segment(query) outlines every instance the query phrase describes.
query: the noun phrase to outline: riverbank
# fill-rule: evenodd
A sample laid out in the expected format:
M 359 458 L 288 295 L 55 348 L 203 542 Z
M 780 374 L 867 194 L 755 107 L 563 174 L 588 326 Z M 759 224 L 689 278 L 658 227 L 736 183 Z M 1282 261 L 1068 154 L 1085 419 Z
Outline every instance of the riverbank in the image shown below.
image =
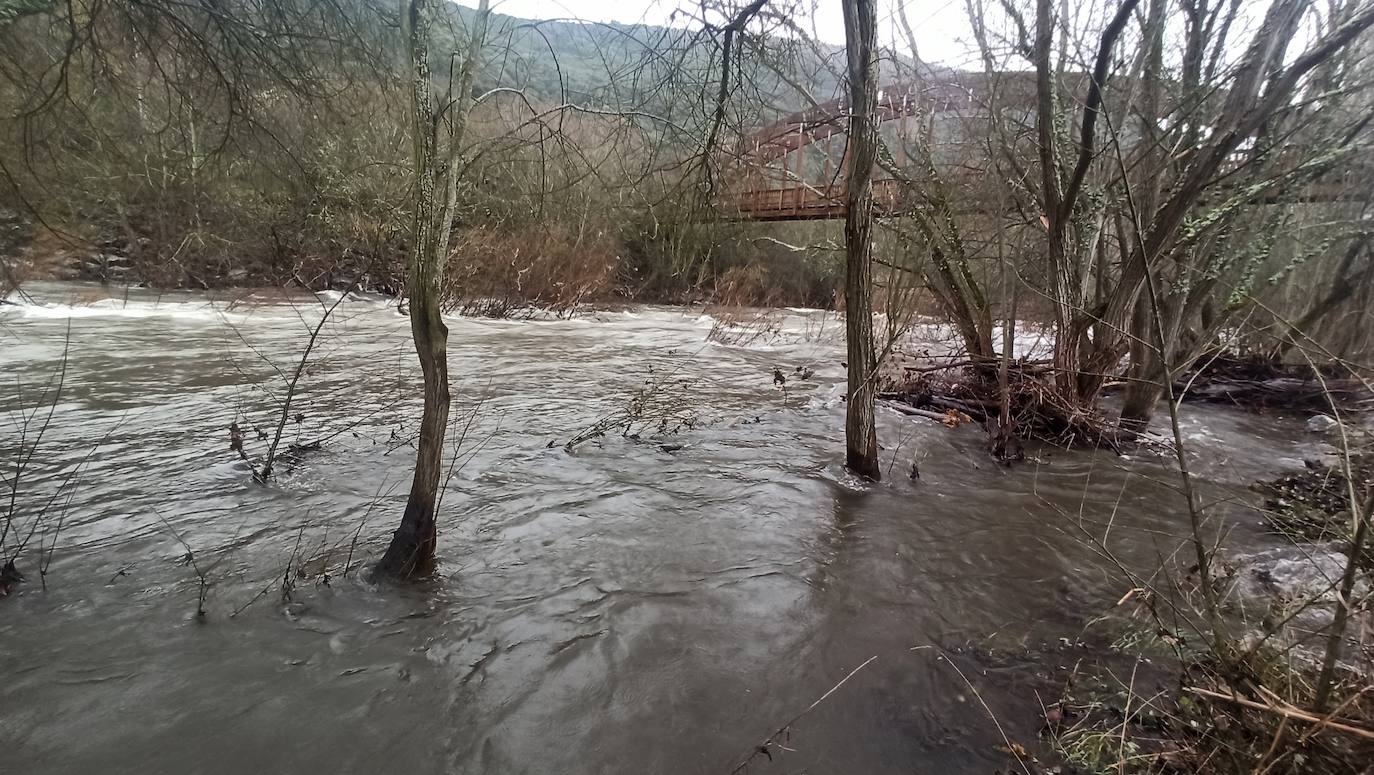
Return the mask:
M 1309 460 L 1303 470 L 1255 483 L 1266 499 L 1257 510 L 1266 529 L 1286 543 L 1253 553 L 1220 546 L 1215 550 L 1214 595 L 1207 596 L 1195 566 L 1140 579 L 1100 621 L 1098 629 L 1116 634 L 1109 648 L 1078 664 L 1046 711 L 1044 734 L 1067 766 L 1063 773 L 1364 772 L 1374 749 L 1374 659 L 1369 637 L 1374 630 L 1374 587 L 1367 536 L 1374 472 L 1367 450 Z M 1366 450 L 1368 440 L 1359 428 L 1346 428 L 1344 443 Z
M 643 303 L 692 304 L 712 302 L 735 306 L 834 307 L 840 280 L 840 265 L 834 261 L 812 261 L 792 250 L 742 237 L 737 228 L 716 226 L 709 246 L 693 235 L 694 225 L 678 226 L 651 237 L 628 225 L 569 225 L 551 220 L 530 225 L 478 226 L 458 230 L 445 275 L 446 306 L 466 314 L 503 318 L 541 308 L 570 309 L 582 303 Z M 288 241 L 274 228 L 233 241 L 198 233 L 152 236 L 111 228 L 48 226 L 0 209 L 0 299 L 27 281 L 94 282 L 162 290 L 224 291 L 263 288 L 315 291 L 355 289 L 394 297 L 403 292 L 407 249 L 404 238 L 392 229 L 373 239 L 300 233 Z

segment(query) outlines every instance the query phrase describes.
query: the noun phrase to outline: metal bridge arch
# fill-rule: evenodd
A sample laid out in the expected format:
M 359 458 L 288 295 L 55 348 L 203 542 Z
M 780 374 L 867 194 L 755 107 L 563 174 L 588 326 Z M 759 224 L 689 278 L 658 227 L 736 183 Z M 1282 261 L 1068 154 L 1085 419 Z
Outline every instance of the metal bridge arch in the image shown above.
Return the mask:
M 725 218 L 759 221 L 841 219 L 844 213 L 844 154 L 835 152 L 836 139 L 842 150 L 847 135 L 849 115 L 848 97 L 841 97 L 789 114 L 744 136 L 733 153 L 724 178 L 729 182 L 716 203 Z M 946 76 L 892 83 L 878 89 L 878 118 L 880 126 L 896 121 L 898 142 L 891 145 L 898 166 L 906 166 L 905 141 L 920 131 L 931 142 L 935 116 L 947 113 L 964 113 L 978 109 L 985 75 L 972 73 L 959 73 Z M 882 215 L 900 208 L 900 187 L 880 170 L 875 172 L 874 189 L 875 205 Z M 820 148 L 818 168 L 808 168 L 808 150 Z

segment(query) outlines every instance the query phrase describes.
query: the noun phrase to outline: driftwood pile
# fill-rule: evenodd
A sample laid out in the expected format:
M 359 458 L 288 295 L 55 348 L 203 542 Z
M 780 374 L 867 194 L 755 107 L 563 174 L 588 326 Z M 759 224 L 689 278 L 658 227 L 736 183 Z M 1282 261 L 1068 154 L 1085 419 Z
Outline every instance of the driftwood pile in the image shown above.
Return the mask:
M 1227 403 L 1252 409 L 1276 409 L 1307 413 L 1330 413 L 1332 401 L 1341 411 L 1356 412 L 1374 410 L 1374 396 L 1361 380 L 1353 378 L 1343 367 L 1321 367 L 1318 372 L 1308 365 L 1275 364 L 1265 359 L 1231 356 L 1223 356 L 1203 361 L 1198 368 L 1184 375 L 1175 385 L 1176 393 L 1190 400 Z
M 960 362 L 934 366 L 906 367 L 904 377 L 881 390 L 878 397 L 902 413 L 928 417 L 953 425 L 963 421 L 977 422 L 988 431 L 990 451 L 1002 460 L 1017 459 L 1023 455 L 1017 439 L 1034 439 L 1060 446 L 1120 449 L 1123 437 L 1113 421 L 1101 412 L 1076 408 L 1066 403 L 1052 385 L 1053 369 L 1047 362 L 1023 360 L 1011 363 L 1007 370 L 1005 404 L 1000 378 L 1000 367 L 995 363 Z

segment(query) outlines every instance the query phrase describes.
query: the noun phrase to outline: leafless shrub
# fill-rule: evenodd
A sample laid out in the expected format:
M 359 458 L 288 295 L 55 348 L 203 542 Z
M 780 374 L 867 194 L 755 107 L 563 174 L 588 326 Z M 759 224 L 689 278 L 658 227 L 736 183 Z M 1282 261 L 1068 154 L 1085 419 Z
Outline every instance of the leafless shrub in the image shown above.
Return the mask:
M 14 448 L 0 447 L 8 461 L 0 514 L 0 596 L 6 594 L 11 586 L 26 580 L 17 563 L 36 538 L 36 562 L 43 588 L 47 587 L 48 574 L 65 519 L 80 482 L 80 475 L 90 460 L 123 421 L 116 421 L 87 451 L 79 460 L 62 471 L 55 484 L 36 488 L 28 485 L 29 474 L 41 461 L 39 454 L 50 431 L 65 389 L 70 341 L 69 325 L 62 356 L 30 405 L 26 406 L 26 398 L 21 384 L 15 407 L 9 414 L 9 420 L 18 434 Z
M 747 264 L 730 267 L 716 280 L 714 294 L 712 299 L 713 303 L 725 308 L 746 306 L 767 307 L 776 306 L 776 290 L 768 286 L 767 270 L 759 262 L 752 262 Z
M 161 513 L 154 509 L 154 513 L 173 538 L 185 551 L 177 563 L 191 568 L 196 579 L 197 591 L 195 618 L 198 623 L 205 623 L 208 617 L 207 606 L 212 589 L 223 579 L 224 573 L 215 573 L 232 555 L 239 545 L 238 538 L 242 525 L 227 544 L 216 549 L 198 552 L 183 536 Z
M 270 355 L 252 344 L 227 316 L 223 318 L 223 323 L 239 341 L 249 347 L 269 367 L 280 382 L 279 393 L 259 384 L 254 386 L 265 392 L 275 408 L 269 419 L 270 432 L 243 418 L 258 440 L 266 444 L 266 450 L 259 459 L 249 454 L 246 448 L 250 441 L 236 418 L 228 427 L 229 449 L 250 467 L 254 481 L 265 483 L 272 479 L 282 461 L 297 461 L 306 454 L 320 450 L 326 440 L 347 432 L 371 414 L 356 418 L 342 428 L 313 438 L 297 436 L 296 440 L 281 446 L 289 423 L 299 431 L 305 416 L 298 409 L 297 399 L 303 388 L 302 379 L 313 365 L 317 367 L 316 350 L 320 343 L 322 333 L 340 307 L 358 287 L 360 280 L 356 280 L 332 302 L 317 297 L 316 302 L 320 310 L 320 318 L 312 323 L 308 321 L 303 311 L 295 307 L 306 330 L 306 341 L 290 373 L 277 367 Z M 235 301 L 235 306 L 242 306 L 240 299 Z
M 465 314 L 489 317 L 509 317 L 539 309 L 550 309 L 561 316 L 572 314 L 583 301 L 605 299 L 612 294 L 619 266 L 617 241 L 603 228 L 577 229 L 561 224 L 547 224 L 523 232 L 495 227 L 475 227 L 458 235 L 452 256 L 447 263 L 443 292 L 445 308 Z
M 569 452 L 582 443 L 618 432 L 622 437 L 637 439 L 646 434 L 669 435 L 699 427 L 706 422 L 698 412 L 693 392 L 696 380 L 669 373 L 646 378 L 639 388 L 625 400 L 623 405 L 602 417 L 567 441 L 563 446 Z
M 761 308 L 717 306 L 708 307 L 713 319 L 712 329 L 708 335 L 709 340 L 729 345 L 745 346 L 761 341 L 768 341 L 780 336 L 785 313 L 779 310 Z

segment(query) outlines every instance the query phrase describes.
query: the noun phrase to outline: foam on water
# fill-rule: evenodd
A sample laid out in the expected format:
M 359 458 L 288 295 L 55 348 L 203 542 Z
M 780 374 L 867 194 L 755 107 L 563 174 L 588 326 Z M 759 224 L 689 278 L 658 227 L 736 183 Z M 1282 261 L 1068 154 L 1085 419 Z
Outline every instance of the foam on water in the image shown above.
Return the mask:
M 127 302 L 116 299 L 103 299 L 86 304 L 52 304 L 18 303 L 0 306 L 0 315 L 10 315 L 27 318 L 64 319 L 109 317 L 134 319 L 156 317 L 201 321 L 207 321 L 233 314 L 212 303 L 204 302 L 151 302 L 141 301 Z

